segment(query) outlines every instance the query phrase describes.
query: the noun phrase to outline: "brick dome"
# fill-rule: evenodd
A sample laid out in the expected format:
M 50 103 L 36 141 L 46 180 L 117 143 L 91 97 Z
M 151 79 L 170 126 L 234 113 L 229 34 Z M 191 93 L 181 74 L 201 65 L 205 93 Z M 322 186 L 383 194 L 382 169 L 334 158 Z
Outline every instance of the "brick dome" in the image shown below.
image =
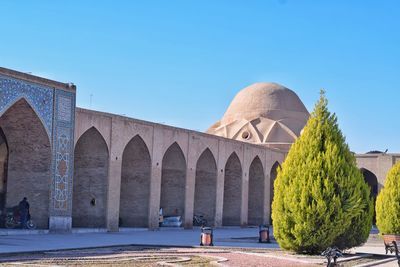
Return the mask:
M 274 83 L 255 83 L 241 90 L 235 97 L 228 108 L 222 119 L 209 128 L 207 132 L 213 134 L 233 139 L 259 144 L 263 144 L 272 147 L 283 149 L 288 149 L 298 136 L 308 120 L 309 114 L 307 110 L 302 102 L 295 92 L 281 85 Z

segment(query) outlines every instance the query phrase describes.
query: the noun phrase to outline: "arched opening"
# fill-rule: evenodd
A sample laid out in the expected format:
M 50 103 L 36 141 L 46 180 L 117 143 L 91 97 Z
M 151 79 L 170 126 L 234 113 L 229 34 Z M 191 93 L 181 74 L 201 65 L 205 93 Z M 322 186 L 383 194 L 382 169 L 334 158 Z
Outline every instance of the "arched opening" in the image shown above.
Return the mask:
M 120 203 L 120 226 L 127 227 L 148 227 L 149 198 L 150 194 L 151 162 L 149 150 L 141 137 L 137 135 L 127 144 L 124 150 L 122 158 L 121 186 Z
M 240 161 L 236 153 L 232 153 L 230 157 L 229 157 L 225 166 L 224 185 L 223 213 L 223 222 L 222 222 L 224 226 L 239 226 L 240 224 L 241 207 L 242 195 L 242 169 Z
M 25 99 L 20 99 L 5 112 L 0 118 L 0 126 L 1 130 L 0 139 L 0 172 L 1 178 L 0 187 L 2 202 L 2 212 L 5 212 L 4 208 L 10 208 L 19 204 L 23 197 L 27 197 L 30 207 L 30 213 L 38 228 L 48 228 L 49 212 L 49 206 L 51 179 L 51 163 L 52 155 L 49 137 L 40 119 Z
M 184 155 L 179 145 L 176 142 L 170 146 L 165 153 L 162 162 L 161 194 L 160 202 L 160 206 L 163 210 L 163 215 L 168 216 L 182 216 L 182 221 L 184 221 L 185 195 L 186 173 L 186 163 Z
M 8 159 L 8 150 L 9 152 L 7 141 L 4 134 L 3 130 L 0 127 L 0 213 L 1 215 L 6 206 L 7 177 Z
M 106 227 L 107 191 L 108 166 L 109 156 L 107 145 L 101 134 L 93 126 L 81 136 L 75 146 L 74 161 L 73 201 L 72 218 L 72 223 L 73 227 L 85 227 L 102 228 Z
M 194 215 L 202 215 L 207 221 L 209 225 L 214 225 L 215 219 L 216 195 L 217 169 L 215 159 L 208 147 L 201 155 L 197 162 L 196 166 L 195 187 L 194 211 Z
M 277 176 L 277 169 L 281 167 L 279 163 L 280 162 L 275 162 L 271 169 L 270 174 L 270 216 L 269 214 L 270 222 L 271 226 L 272 224 L 272 216 L 271 218 L 272 210 L 272 204 L 274 196 L 274 183 Z
M 378 181 L 376 175 L 370 171 L 364 168 L 359 169 L 362 173 L 364 177 L 365 182 L 367 183 L 370 189 L 370 195 L 373 199 L 373 200 L 374 206 L 373 204 L 374 209 L 373 224 L 377 223 L 376 222 L 375 205 L 375 204 L 378 193 Z
M 248 216 L 248 225 L 259 225 L 264 223 L 264 217 L 263 219 L 264 209 L 264 172 L 263 167 L 261 161 L 258 156 L 252 161 L 249 170 L 249 185 Z

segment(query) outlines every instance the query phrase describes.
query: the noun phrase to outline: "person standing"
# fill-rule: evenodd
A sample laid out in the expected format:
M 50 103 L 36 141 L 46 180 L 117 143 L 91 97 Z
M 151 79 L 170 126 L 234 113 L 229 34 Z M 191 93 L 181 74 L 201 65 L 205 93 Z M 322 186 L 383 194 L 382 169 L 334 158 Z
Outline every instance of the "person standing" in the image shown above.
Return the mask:
M 27 228 L 27 223 L 29 212 L 29 204 L 26 197 L 24 197 L 22 201 L 19 202 L 19 206 L 20 218 L 21 227 L 25 229 Z

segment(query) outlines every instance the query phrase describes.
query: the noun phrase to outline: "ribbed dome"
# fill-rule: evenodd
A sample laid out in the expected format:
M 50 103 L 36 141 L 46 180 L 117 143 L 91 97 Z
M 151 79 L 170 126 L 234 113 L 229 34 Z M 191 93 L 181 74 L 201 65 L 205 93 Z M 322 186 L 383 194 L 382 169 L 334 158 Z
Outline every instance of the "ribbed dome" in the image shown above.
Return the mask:
M 297 95 L 291 90 L 281 85 L 274 83 L 255 83 L 241 90 L 235 97 L 228 108 L 221 122 L 222 123 L 229 123 L 233 120 L 246 118 L 247 119 L 252 119 L 255 117 L 272 117 L 277 120 L 284 117 L 288 111 L 296 113 L 299 112 L 308 114 L 307 110 Z M 283 113 L 276 111 L 284 111 Z
M 235 97 L 231 103 L 222 119 L 211 127 L 207 132 L 229 138 L 281 148 L 287 149 L 294 140 L 299 136 L 302 129 L 308 120 L 309 114 L 303 103 L 293 91 L 281 85 L 274 83 L 255 83 L 241 90 Z

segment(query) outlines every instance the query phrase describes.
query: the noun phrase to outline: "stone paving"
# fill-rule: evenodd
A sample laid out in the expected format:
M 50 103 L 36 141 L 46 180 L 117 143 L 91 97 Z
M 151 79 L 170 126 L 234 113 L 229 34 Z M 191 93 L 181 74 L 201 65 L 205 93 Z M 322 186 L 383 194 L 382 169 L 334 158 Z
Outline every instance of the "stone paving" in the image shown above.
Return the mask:
M 87 228 L 87 233 L 82 233 L 82 229 L 80 233 L 64 234 L 49 234 L 11 235 L 5 235 L 0 237 L 0 253 L 23 252 L 54 250 L 79 248 L 102 247 L 106 246 L 129 245 L 135 244 L 140 245 L 169 246 L 199 246 L 201 229 L 197 228 L 189 230 L 170 228 L 154 231 L 149 231 L 146 229 L 123 229 L 119 232 L 108 233 L 99 231 L 91 234 Z M 276 243 L 266 244 L 261 244 L 257 242 L 258 228 L 240 228 L 223 228 L 214 230 L 214 242 L 216 246 L 229 247 L 261 248 L 278 249 L 279 247 Z

